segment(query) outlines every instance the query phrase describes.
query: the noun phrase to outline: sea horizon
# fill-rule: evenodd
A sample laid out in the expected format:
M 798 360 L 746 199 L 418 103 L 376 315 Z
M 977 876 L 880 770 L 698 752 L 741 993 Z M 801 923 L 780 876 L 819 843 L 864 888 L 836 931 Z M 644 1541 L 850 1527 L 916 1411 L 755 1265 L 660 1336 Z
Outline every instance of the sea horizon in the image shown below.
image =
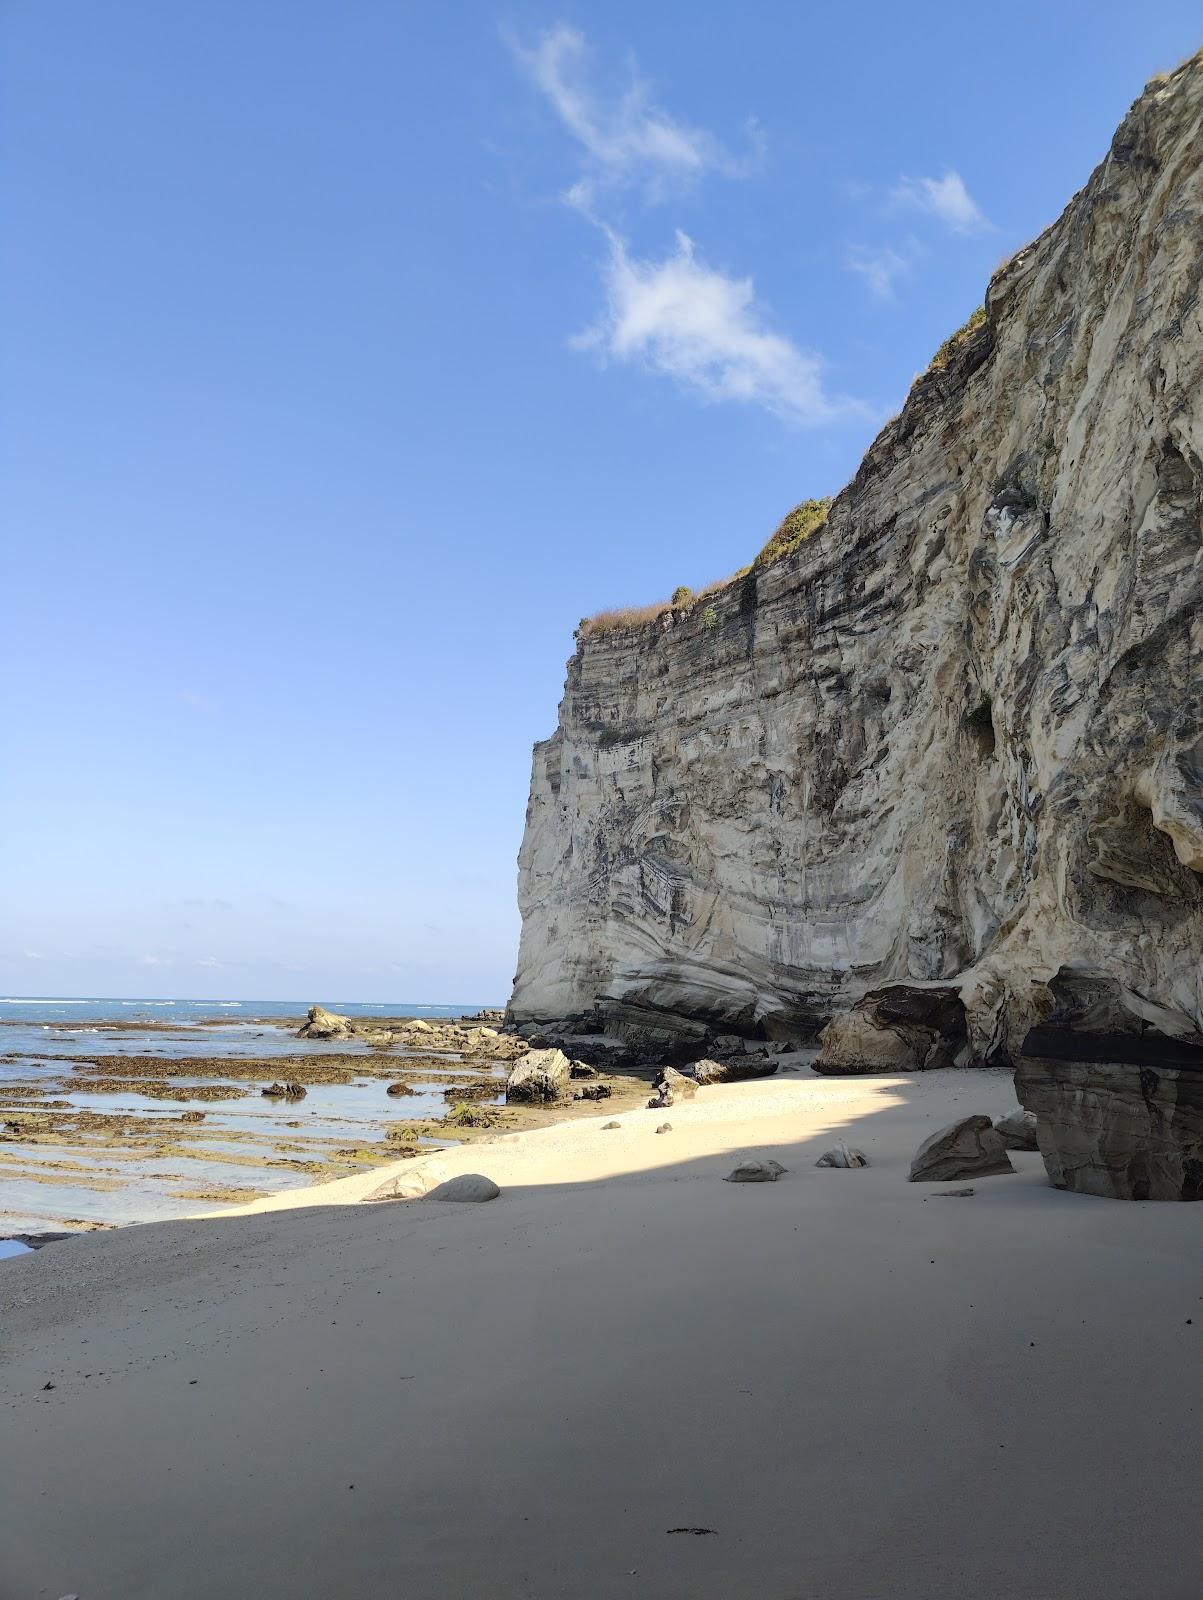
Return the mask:
M 88 1022 L 138 1020 L 143 1012 L 152 1020 L 186 1019 L 193 1021 L 220 1020 L 239 1021 L 238 1012 L 248 1020 L 301 1016 L 315 1003 L 343 1014 L 357 1016 L 453 1017 L 503 1007 L 505 1002 L 467 1002 L 359 1001 L 313 998 L 284 1000 L 138 996 L 13 996 L 0 996 L 0 1023 L 44 1023 L 70 1019 Z

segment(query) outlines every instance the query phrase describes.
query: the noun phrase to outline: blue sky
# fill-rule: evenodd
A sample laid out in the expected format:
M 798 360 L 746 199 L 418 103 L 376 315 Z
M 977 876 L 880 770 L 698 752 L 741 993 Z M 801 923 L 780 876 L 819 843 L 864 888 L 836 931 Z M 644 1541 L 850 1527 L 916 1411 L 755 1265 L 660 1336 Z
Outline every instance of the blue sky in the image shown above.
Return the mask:
M 552 731 L 573 629 L 582 614 L 702 584 L 747 562 L 792 503 L 839 488 L 935 348 L 975 307 L 997 262 L 1048 224 L 1087 177 L 1142 84 L 1199 45 L 1198 10 L 1187 3 L 814 6 L 782 3 L 495 5 L 358 0 L 6 1 L 0 11 L 0 290 L 5 736 L 0 795 L 0 993 L 473 1002 L 505 999 L 516 950 L 515 875 L 533 740 Z

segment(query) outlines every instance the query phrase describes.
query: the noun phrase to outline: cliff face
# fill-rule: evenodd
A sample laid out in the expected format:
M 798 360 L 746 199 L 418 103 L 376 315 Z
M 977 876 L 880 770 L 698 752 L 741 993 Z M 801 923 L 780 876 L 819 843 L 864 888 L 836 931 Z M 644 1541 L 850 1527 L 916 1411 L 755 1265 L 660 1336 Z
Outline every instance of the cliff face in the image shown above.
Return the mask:
M 1057 1009 L 1140 1020 L 1173 1033 L 1203 1024 L 1203 65 L 1198 57 L 1136 102 L 1102 163 L 1056 224 L 995 275 L 983 325 L 912 389 L 903 413 L 883 430 L 821 530 L 794 555 L 652 624 L 579 637 L 554 737 L 536 747 L 518 890 L 524 926 L 511 1012 L 519 1020 L 560 1020 L 598 1009 L 613 1029 L 689 1038 L 709 1028 L 787 1038 L 882 982 L 951 980 L 961 991 L 978 1051 L 1004 1054 L 1030 1022 Z

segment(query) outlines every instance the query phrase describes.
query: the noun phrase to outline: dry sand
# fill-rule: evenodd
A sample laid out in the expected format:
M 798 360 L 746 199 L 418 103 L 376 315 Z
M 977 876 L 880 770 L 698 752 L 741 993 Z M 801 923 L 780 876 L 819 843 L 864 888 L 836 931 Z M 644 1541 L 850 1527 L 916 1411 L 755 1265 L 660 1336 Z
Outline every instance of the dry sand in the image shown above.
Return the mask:
M 977 1181 L 972 1199 L 934 1198 L 940 1187 L 906 1183 L 909 1158 L 924 1135 L 958 1115 L 1014 1107 L 1008 1078 L 952 1071 L 911 1078 L 824 1080 L 805 1075 L 704 1091 L 693 1104 L 540 1130 L 440 1158 L 444 1171 L 484 1170 L 504 1188 L 495 1203 L 354 1205 L 382 1170 L 224 1215 L 89 1236 L 0 1265 L 1 1598 L 193 1600 L 395 1597 L 399 1600 L 686 1600 L 838 1596 L 853 1600 L 1187 1600 L 1203 1587 L 1203 1521 L 1198 1512 L 1203 1310 L 1199 1207 L 1109 1202 L 1052 1192 L 1037 1155 L 1017 1155 L 1018 1175 Z M 776 1185 L 736 1186 L 719 1181 L 743 1154 L 773 1155 L 790 1170 Z M 864 1148 L 874 1165 L 862 1172 L 814 1168 L 834 1134 Z

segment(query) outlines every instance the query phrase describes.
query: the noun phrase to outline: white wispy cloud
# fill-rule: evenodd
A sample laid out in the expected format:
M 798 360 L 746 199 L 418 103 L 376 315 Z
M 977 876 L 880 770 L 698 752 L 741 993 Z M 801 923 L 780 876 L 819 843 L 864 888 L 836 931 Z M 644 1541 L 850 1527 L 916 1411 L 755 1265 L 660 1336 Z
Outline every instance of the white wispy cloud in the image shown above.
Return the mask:
M 949 169 L 942 178 L 920 177 L 902 177 L 890 194 L 891 205 L 896 208 L 916 210 L 936 218 L 955 233 L 970 234 L 989 230 L 993 226 L 970 195 L 962 178 L 955 170 Z
M 625 363 L 674 380 L 680 388 L 709 400 L 756 405 L 791 425 L 816 425 L 864 408 L 826 393 L 822 359 L 774 329 L 749 277 L 735 277 L 707 265 L 686 233 L 675 231 L 675 247 L 663 258 L 639 257 L 607 220 L 607 202 L 621 192 L 634 190 L 656 203 L 710 175 L 747 176 L 763 149 L 758 127 L 748 124 L 749 155 L 738 159 L 711 132 L 687 123 L 658 105 L 632 65 L 624 86 L 610 94 L 597 87 L 584 34 L 560 22 L 528 45 L 507 41 L 528 77 L 545 97 L 581 150 L 581 175 L 561 197 L 604 235 L 608 249 L 602 268 L 605 302 L 594 324 L 570 342 L 606 362 Z
M 659 261 L 632 257 L 622 239 L 606 228 L 611 252 L 604 273 L 606 305 L 595 325 L 572 341 L 577 348 L 593 350 L 605 359 L 635 364 L 675 380 L 680 386 L 706 398 L 758 405 L 793 424 L 816 425 L 859 408 L 825 393 L 822 360 L 770 328 L 751 279 L 730 277 L 701 261 L 690 238 L 678 230 L 674 252 Z
M 648 85 L 632 69 L 626 88 L 609 100 L 590 82 L 588 45 L 582 32 L 561 22 L 540 35 L 531 47 L 510 38 L 510 46 L 519 62 L 582 148 L 587 170 L 564 196 L 571 203 L 588 211 L 600 185 L 642 184 L 650 200 L 662 199 L 675 185 L 697 179 L 709 171 L 737 177 L 747 170 L 747 162 L 735 159 L 712 133 L 681 121 L 653 103 Z
M 847 262 L 849 270 L 862 278 L 875 298 L 885 301 L 894 301 L 896 282 L 909 274 L 912 268 L 911 256 L 889 246 L 873 249 L 852 244 L 848 249 Z

